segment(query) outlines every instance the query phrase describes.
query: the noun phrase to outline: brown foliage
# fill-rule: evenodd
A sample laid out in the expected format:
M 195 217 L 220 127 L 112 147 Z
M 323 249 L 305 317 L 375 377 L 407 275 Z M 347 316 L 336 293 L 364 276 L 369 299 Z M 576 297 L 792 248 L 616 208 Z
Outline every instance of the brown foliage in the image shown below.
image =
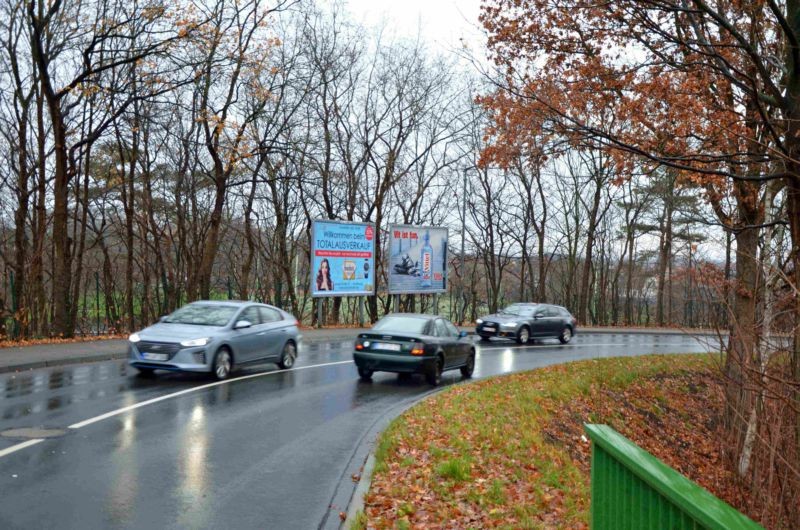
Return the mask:
M 0 336 L 0 349 L 4 348 L 34 346 L 56 344 L 75 344 L 83 342 L 118 339 L 124 339 L 128 335 L 120 334 L 107 334 L 105 335 L 97 335 L 78 337 L 65 338 L 61 337 L 41 338 L 36 338 L 21 340 L 12 340 Z

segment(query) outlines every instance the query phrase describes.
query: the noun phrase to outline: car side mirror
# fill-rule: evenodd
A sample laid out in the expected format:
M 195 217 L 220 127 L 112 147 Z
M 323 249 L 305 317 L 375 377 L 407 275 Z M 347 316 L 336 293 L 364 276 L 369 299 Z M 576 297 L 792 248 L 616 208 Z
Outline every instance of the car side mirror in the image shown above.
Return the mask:
M 460 331 L 458 335 L 460 339 L 468 336 L 468 332 L 466 331 Z
M 239 330 L 237 329 L 242 329 L 249 328 L 252 326 L 251 322 L 250 322 L 246 320 L 238 320 L 234 326 L 234 329 Z

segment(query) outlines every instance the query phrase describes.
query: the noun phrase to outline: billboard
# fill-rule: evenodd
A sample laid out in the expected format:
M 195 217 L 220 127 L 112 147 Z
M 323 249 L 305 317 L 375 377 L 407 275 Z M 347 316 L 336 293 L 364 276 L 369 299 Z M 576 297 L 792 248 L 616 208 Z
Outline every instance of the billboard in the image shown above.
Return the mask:
M 448 232 L 447 228 L 403 225 L 390 225 L 389 230 L 389 256 L 388 279 L 389 294 L 424 293 L 442 293 L 447 291 L 447 252 Z
M 369 223 L 358 223 L 323 220 L 314 220 L 312 228 L 311 257 L 311 291 L 313 297 L 336 296 L 352 296 L 373 295 L 375 290 L 374 242 L 374 226 Z

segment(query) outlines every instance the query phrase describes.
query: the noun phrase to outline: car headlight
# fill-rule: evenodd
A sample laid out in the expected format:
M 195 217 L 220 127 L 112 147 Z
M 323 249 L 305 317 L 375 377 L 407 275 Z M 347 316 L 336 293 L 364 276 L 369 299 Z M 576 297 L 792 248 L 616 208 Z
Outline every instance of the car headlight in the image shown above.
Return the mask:
M 477 319 L 476 322 L 476 324 L 482 324 L 483 322 L 483 320 L 481 319 Z
M 138 342 L 141 340 L 138 334 L 136 333 L 134 333 L 130 335 L 128 340 L 131 342 Z
M 210 342 L 211 338 L 198 338 L 200 339 L 195 339 L 183 341 L 179 344 L 184 347 L 192 347 L 205 346 Z
M 515 327 L 519 324 L 516 322 L 507 322 L 502 325 L 505 327 Z

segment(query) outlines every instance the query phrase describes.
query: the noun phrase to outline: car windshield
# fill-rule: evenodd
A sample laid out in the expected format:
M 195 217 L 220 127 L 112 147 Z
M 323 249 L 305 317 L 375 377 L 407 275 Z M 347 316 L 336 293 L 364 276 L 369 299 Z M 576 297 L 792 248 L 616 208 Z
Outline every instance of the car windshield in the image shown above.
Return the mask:
M 387 331 L 398 332 L 415 333 L 422 334 L 424 331 L 429 319 L 421 317 L 405 316 L 386 316 L 376 323 L 372 329 L 378 331 Z
M 500 313 L 503 314 L 522 316 L 530 316 L 533 314 L 534 306 L 529 306 L 517 304 L 513 304 L 501 310 Z
M 190 304 L 179 309 L 165 318 L 162 322 L 169 323 L 222 327 L 229 323 L 239 308 L 235 306 L 204 304 Z

